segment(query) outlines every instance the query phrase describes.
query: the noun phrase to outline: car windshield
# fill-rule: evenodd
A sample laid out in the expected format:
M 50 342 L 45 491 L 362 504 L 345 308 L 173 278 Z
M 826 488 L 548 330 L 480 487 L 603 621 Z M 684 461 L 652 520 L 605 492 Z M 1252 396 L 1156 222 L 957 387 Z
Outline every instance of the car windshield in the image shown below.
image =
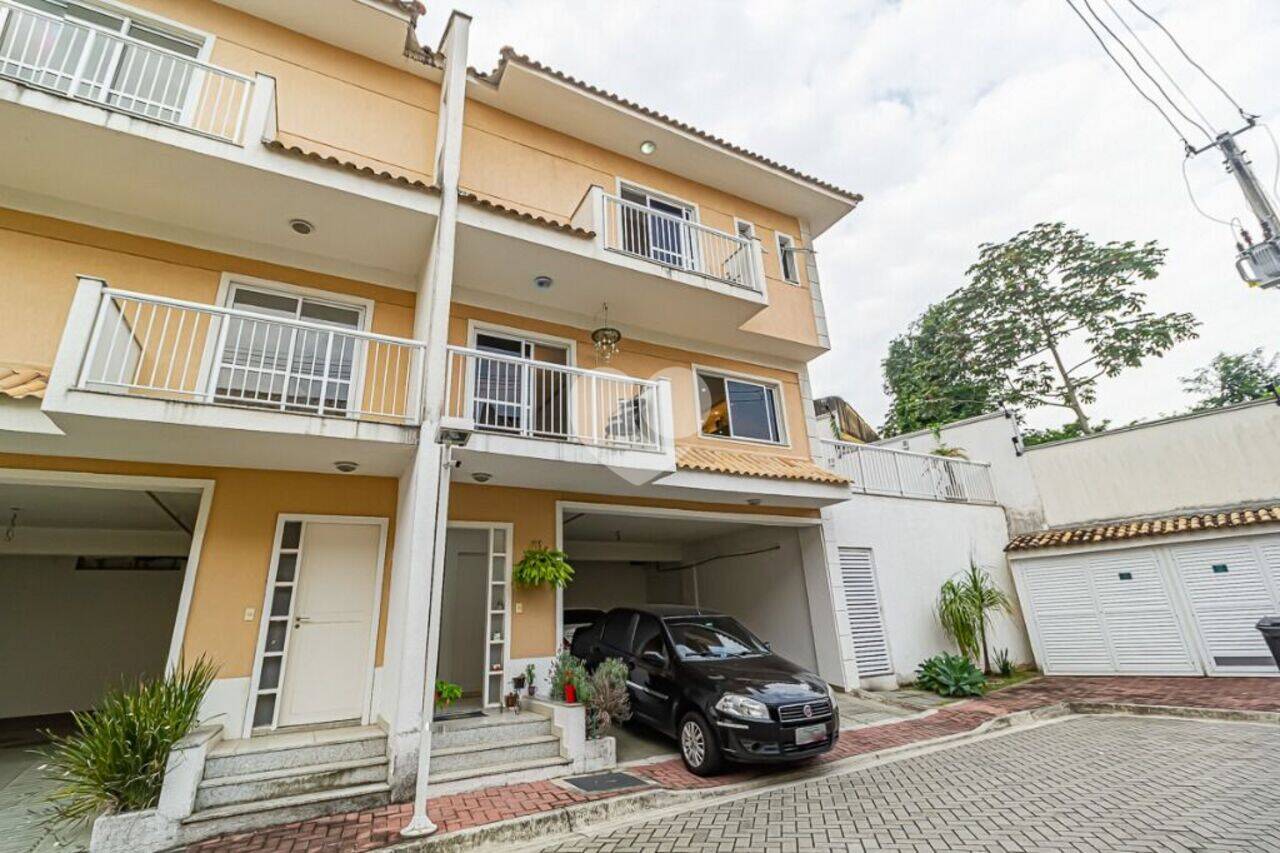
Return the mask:
M 687 617 L 676 620 L 668 620 L 667 624 L 678 655 L 683 661 L 720 660 L 769 654 L 768 649 L 742 625 L 730 617 L 718 616 L 703 617 Z

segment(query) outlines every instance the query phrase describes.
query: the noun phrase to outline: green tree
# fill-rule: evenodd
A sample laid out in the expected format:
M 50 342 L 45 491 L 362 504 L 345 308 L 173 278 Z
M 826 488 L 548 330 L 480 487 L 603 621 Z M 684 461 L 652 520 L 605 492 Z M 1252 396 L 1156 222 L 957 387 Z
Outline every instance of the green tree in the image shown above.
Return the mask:
M 1131 241 L 1100 244 L 1062 223 L 1042 223 L 1002 243 L 981 245 L 978 260 L 968 271 L 969 283 L 953 296 L 959 317 L 972 332 L 969 366 L 978 376 L 1000 376 L 1004 402 L 1030 407 L 1053 406 L 1070 409 L 1083 434 L 1095 432 L 1084 407 L 1095 401 L 1097 381 L 1140 365 L 1145 358 L 1162 355 L 1177 343 L 1195 337 L 1197 322 L 1189 313 L 1154 314 L 1145 309 L 1147 295 L 1136 288 L 1139 281 L 1155 280 L 1166 253 L 1154 241 L 1139 245 Z
M 1262 347 L 1244 353 L 1234 354 L 1219 352 L 1208 365 L 1181 379 L 1185 392 L 1200 396 L 1192 410 L 1204 410 L 1237 404 L 1263 398 L 1272 392 L 1275 383 L 1280 382 L 1280 354 L 1274 354 L 1267 360 Z
M 981 568 L 971 559 L 968 570 L 944 582 L 940 590 L 936 609 L 939 621 L 946 635 L 956 643 L 961 653 L 974 661 L 981 661 L 984 673 L 991 673 L 987 643 L 987 632 L 996 613 L 1012 613 L 1012 600 L 995 582 L 987 571 Z
M 998 403 L 997 382 L 994 378 L 980 375 L 971 368 L 966 355 L 971 349 L 972 339 L 951 299 L 930 306 L 905 332 L 890 343 L 887 357 L 882 362 L 885 391 L 892 399 L 882 432 L 886 437 L 953 422 L 989 411 Z

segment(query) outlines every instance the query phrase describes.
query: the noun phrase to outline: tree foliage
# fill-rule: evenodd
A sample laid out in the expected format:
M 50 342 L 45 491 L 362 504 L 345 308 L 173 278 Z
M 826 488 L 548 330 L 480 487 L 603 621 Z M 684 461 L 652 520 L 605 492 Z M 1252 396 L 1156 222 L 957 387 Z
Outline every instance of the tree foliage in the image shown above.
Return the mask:
M 965 354 L 969 352 L 971 338 L 953 300 L 946 300 L 930 306 L 905 332 L 890 343 L 887 357 L 883 361 L 884 389 L 891 398 L 891 406 L 881 432 L 887 437 L 956 421 L 990 411 L 998 403 L 998 383 L 990 376 L 978 374 L 969 364 Z
M 963 656 L 982 663 L 984 672 L 990 673 L 989 656 L 987 646 L 987 632 L 996 613 L 1012 613 L 1012 600 L 995 582 L 989 573 L 971 560 L 968 570 L 944 582 L 940 590 L 936 610 L 939 621 L 946 635 L 955 642 Z
M 1219 352 L 1208 365 L 1181 379 L 1185 392 L 1200 396 L 1192 410 L 1203 410 L 1238 404 L 1267 397 L 1275 383 L 1280 383 L 1280 353 L 1273 354 L 1268 360 L 1262 347 L 1244 353 L 1234 354 Z

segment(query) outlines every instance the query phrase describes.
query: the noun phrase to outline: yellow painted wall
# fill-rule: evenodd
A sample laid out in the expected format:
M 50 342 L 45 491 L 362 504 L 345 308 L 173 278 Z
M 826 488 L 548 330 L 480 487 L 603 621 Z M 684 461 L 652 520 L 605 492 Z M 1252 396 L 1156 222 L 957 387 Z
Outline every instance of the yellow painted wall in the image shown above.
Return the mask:
M 513 524 L 513 563 L 518 562 L 523 551 L 537 541 L 554 548 L 556 542 L 556 502 L 561 501 L 682 509 L 694 511 L 719 511 L 739 514 L 784 515 L 800 517 L 818 517 L 818 510 L 772 507 L 730 506 L 673 500 L 630 498 L 458 483 L 450 486 L 448 518 L 452 521 L 504 522 Z M 515 658 L 551 656 L 559 649 L 556 631 L 555 592 L 549 587 L 530 589 L 516 586 L 512 600 L 510 657 Z M 515 605 L 521 606 L 522 613 L 515 613 Z
M 462 346 L 469 345 L 468 328 L 470 321 L 520 329 L 531 333 L 575 340 L 579 368 L 606 369 L 645 379 L 667 378 L 671 380 L 676 434 L 678 443 L 810 458 L 799 378 L 796 373 L 730 360 L 707 354 L 691 352 L 625 338 L 621 350 L 607 366 L 598 364 L 588 330 L 503 313 L 454 302 L 451 307 L 449 343 Z M 781 387 L 789 445 L 775 446 L 703 436 L 700 431 L 700 414 L 697 405 L 692 367 L 694 365 L 745 374 L 775 381 Z
M 381 664 L 384 648 L 398 482 L 393 478 L 332 475 L 208 467 L 163 465 L 71 458 L 0 454 L 0 467 L 215 480 L 214 495 L 201 554 L 183 651 L 188 660 L 205 653 L 219 666 L 219 678 L 251 676 L 277 517 L 281 513 L 374 516 L 388 518 L 389 524 L 376 661 Z M 246 607 L 259 612 L 253 621 L 243 620 Z
M 8 210 L 0 209 L 0 302 L 12 310 L 0 310 L 0 363 L 52 365 L 80 273 L 103 278 L 112 287 L 204 303 L 214 303 L 223 271 L 374 300 L 370 331 L 402 337 L 412 337 L 414 293 L 255 261 Z
M 797 255 L 801 284 L 795 286 L 782 279 L 775 237 L 780 230 L 801 245 L 798 220 L 790 216 L 574 138 L 471 100 L 465 112 L 460 186 L 479 195 L 500 200 L 512 207 L 568 221 L 592 184 L 616 194 L 618 178 L 696 205 L 699 222 L 727 233 L 735 233 L 734 217 L 752 222 L 764 249 L 764 262 L 770 305 L 742 327 L 752 332 L 816 344 L 817 334 L 803 255 Z
M 324 43 L 209 0 L 132 0 L 131 5 L 215 36 L 210 63 L 250 76 L 260 72 L 276 78 L 279 132 L 283 142 L 430 183 L 439 104 L 438 84 Z M 390 51 L 395 52 L 401 45 L 388 45 Z

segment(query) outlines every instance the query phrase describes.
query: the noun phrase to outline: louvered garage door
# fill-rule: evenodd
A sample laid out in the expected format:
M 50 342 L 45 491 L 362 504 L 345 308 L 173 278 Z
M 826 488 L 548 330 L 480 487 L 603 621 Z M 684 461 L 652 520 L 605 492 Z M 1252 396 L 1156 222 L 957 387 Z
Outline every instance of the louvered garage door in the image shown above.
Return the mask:
M 1239 539 L 1217 540 L 1172 546 L 1170 552 L 1177 576 L 1182 585 L 1213 673 L 1276 673 L 1275 662 L 1255 625 L 1264 616 L 1280 615 L 1280 535 Z
M 1194 674 L 1199 670 L 1153 551 L 1149 549 L 1128 549 L 1098 554 L 1078 554 L 1016 562 L 1029 601 L 1024 602 L 1031 617 L 1030 626 L 1040 645 L 1043 666 L 1047 674 Z
M 888 650 L 875 573 L 872 550 L 864 548 L 840 547 L 839 554 L 845 601 L 859 677 L 867 677 L 892 674 L 893 669 Z

